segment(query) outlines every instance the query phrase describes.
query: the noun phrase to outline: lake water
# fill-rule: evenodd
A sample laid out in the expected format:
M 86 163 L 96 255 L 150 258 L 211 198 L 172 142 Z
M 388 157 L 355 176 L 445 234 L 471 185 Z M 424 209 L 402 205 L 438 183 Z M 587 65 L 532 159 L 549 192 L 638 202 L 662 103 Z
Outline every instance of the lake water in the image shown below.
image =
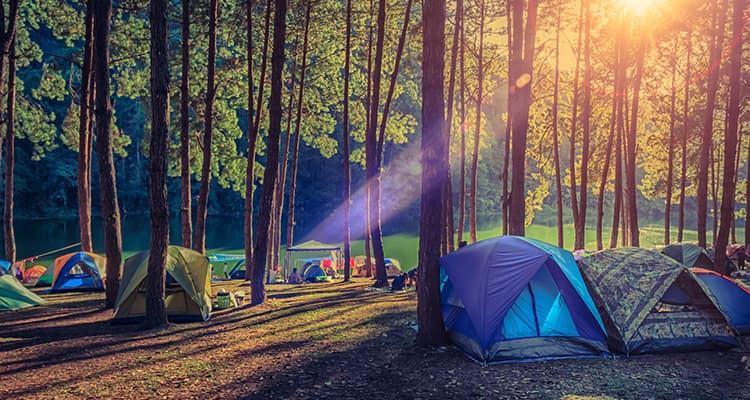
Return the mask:
M 27 258 L 76 243 L 80 241 L 78 218 L 58 218 L 56 219 L 28 220 L 16 220 L 14 224 L 17 250 L 17 259 Z M 243 248 L 243 217 L 209 216 L 207 223 L 206 242 L 207 248 L 214 250 Z M 122 219 L 122 227 L 123 251 L 131 251 L 135 252 L 148 249 L 150 237 L 150 220 L 148 216 L 129 216 Z M 100 218 L 93 218 L 92 223 L 92 230 L 94 251 L 98 253 L 105 253 L 102 225 Z M 175 218 L 170 221 L 170 243 L 175 244 L 180 244 L 181 238 L 179 219 Z M 4 254 L 4 242 L 0 250 Z M 4 241 L 0 234 L 0 244 Z M 74 248 L 70 251 L 78 250 Z

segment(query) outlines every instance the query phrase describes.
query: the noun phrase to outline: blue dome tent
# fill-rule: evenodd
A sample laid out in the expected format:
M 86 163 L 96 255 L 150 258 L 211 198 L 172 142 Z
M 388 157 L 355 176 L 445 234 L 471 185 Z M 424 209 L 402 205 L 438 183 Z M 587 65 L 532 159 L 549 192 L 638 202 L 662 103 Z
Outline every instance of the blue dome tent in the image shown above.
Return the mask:
M 483 363 L 555 358 L 600 356 L 607 354 L 606 330 L 571 253 L 551 245 L 523 237 L 503 236 L 482 241 L 460 249 L 441 258 L 441 290 L 443 317 L 446 331 L 455 344 L 475 360 Z

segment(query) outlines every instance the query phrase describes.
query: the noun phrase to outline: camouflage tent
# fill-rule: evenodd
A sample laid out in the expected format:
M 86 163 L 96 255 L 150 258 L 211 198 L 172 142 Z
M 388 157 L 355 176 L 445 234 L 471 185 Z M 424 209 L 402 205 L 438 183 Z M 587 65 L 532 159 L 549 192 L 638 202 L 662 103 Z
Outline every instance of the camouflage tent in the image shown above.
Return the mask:
M 685 243 L 679 243 L 675 244 L 671 244 L 660 250 L 664 254 L 688 267 L 697 267 L 701 268 L 714 269 L 714 263 L 712 259 L 708 254 L 705 249 L 695 244 Z
M 737 342 L 731 333 L 731 323 L 717 306 L 718 301 L 697 277 L 683 265 L 660 253 L 638 248 L 622 248 L 601 251 L 578 261 L 586 282 L 602 316 L 607 329 L 609 346 L 613 351 L 628 354 L 656 353 L 721 348 L 736 346 Z

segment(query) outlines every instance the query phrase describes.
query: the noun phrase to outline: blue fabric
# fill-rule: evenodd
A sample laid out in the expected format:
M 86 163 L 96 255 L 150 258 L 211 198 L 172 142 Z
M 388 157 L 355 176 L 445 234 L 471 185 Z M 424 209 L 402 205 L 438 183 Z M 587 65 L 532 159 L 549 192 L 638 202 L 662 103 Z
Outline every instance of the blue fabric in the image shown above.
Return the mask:
M 4 270 L 3 271 L 3 272 L 8 273 L 10 269 L 11 263 L 10 261 L 4 260 L 0 260 L 0 269 Z
M 605 329 L 571 254 L 561 249 L 536 241 L 517 237 L 505 236 L 486 240 L 462 248 L 441 258 L 441 289 L 444 322 L 447 331 L 472 340 L 486 354 L 472 354 L 477 358 L 484 359 L 489 348 L 503 340 L 538 337 L 576 337 L 605 342 Z
M 695 273 L 701 281 L 710 289 L 713 294 L 719 301 L 719 305 L 724 312 L 733 322 L 740 334 L 750 334 L 750 294 L 737 285 L 736 283 L 725 277 L 712 273 L 699 273 Z
M 61 269 L 56 280 L 53 284 L 51 291 L 70 290 L 99 290 L 104 289 L 104 286 L 99 269 L 94 260 L 87 253 L 79 252 L 69 258 L 65 264 Z M 80 265 L 82 269 L 88 270 L 92 274 L 72 274 L 71 271 L 76 265 Z

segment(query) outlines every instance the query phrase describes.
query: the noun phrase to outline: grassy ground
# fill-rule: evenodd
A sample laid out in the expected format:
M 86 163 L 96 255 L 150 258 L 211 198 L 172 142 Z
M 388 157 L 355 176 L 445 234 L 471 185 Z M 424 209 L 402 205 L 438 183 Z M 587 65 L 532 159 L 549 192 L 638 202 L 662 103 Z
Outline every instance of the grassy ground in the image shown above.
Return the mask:
M 339 282 L 302 286 L 278 285 L 269 286 L 269 304 L 257 307 L 243 307 L 217 312 L 207 323 L 175 324 L 162 331 L 139 331 L 137 326 L 110 326 L 111 311 L 102 310 L 102 293 L 46 295 L 50 305 L 0 314 L 0 399 L 76 399 L 87 398 L 144 399 L 158 398 L 177 399 L 361 399 L 365 398 L 392 399 L 522 399 L 750 399 L 750 375 L 738 352 L 706 352 L 622 359 L 582 359 L 480 366 L 453 348 L 430 349 L 414 346 L 415 292 L 387 293 L 367 290 L 368 280 L 345 284 Z M 221 282 L 213 289 L 248 290 L 237 282 Z

